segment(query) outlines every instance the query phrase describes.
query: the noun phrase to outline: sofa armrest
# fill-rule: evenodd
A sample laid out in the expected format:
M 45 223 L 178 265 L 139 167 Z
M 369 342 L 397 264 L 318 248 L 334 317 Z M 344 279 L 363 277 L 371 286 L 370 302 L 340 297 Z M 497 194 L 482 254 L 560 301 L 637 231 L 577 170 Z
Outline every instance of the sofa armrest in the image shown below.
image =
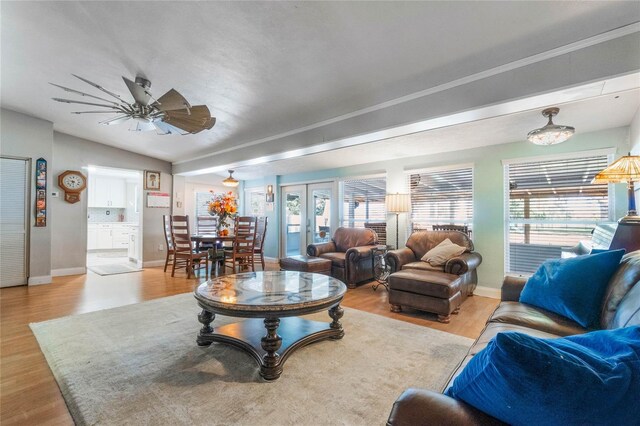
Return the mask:
M 413 251 L 406 247 L 401 249 L 389 251 L 385 254 L 385 261 L 389 264 L 392 273 L 400 270 L 404 264 L 406 264 L 415 261 L 415 255 Z
M 502 422 L 478 410 L 463 402 L 439 393 L 424 389 L 415 389 L 411 388 L 404 391 L 394 404 L 387 422 L 387 426 L 445 425 L 455 426 L 462 425 L 505 425 Z
M 331 241 L 326 243 L 312 244 L 307 245 L 307 254 L 310 256 L 318 257 L 322 254 L 326 253 L 337 252 L 337 248 L 336 247 L 335 242 Z
M 462 275 L 477 268 L 482 262 L 482 257 L 479 253 L 475 252 L 466 252 L 458 256 L 452 258 L 447 261 L 444 266 L 444 271 L 451 274 Z
M 346 252 L 345 258 L 350 259 L 356 262 L 363 258 L 370 257 L 372 253 L 371 250 L 377 246 L 371 245 L 361 246 L 349 248 Z
M 527 277 L 519 276 L 505 276 L 501 289 L 501 301 L 512 301 L 516 302 L 519 301 L 520 294 L 527 280 Z

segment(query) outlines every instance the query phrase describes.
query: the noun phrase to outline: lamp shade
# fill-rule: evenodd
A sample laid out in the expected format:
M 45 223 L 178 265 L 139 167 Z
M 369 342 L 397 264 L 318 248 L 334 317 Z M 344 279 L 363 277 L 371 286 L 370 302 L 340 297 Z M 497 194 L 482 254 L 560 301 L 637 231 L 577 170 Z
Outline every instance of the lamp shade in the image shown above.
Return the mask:
M 634 182 L 640 181 L 640 156 L 633 156 L 629 153 L 628 155 L 622 157 L 597 174 L 595 176 L 591 183 L 593 184 L 606 183 L 627 183 L 628 201 L 628 213 L 620 222 L 629 222 L 640 223 L 640 218 L 637 214 L 635 199 L 635 191 Z
M 398 193 L 394 194 L 386 194 L 386 208 L 387 212 L 392 213 L 401 213 L 408 212 L 410 208 L 410 198 L 409 194 L 403 194 Z
M 640 181 L 640 156 L 633 156 L 629 154 L 620 158 L 599 173 L 597 173 L 591 183 L 626 183 Z
M 553 108 L 548 108 L 542 111 L 542 115 L 548 118 L 548 124 L 541 128 L 533 130 L 527 134 L 527 138 L 529 141 L 537 145 L 552 145 L 564 142 L 570 138 L 575 132 L 575 128 L 564 125 L 557 125 L 552 122 L 552 117 L 558 114 L 559 108 L 555 107 Z
M 236 187 L 239 185 L 239 181 L 234 178 L 233 179 L 232 173 L 233 175 L 234 170 L 228 170 L 229 174 L 229 177 L 228 177 L 222 181 L 223 185 L 229 187 Z

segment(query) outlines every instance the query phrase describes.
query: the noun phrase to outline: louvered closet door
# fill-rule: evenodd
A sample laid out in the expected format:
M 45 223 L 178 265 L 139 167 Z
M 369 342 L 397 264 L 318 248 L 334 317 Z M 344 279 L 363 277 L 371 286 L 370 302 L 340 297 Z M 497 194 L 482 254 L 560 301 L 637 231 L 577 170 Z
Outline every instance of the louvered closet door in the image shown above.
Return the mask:
M 28 227 L 26 209 L 28 183 L 28 161 L 19 159 L 0 158 L 0 287 L 22 285 L 27 283 L 27 265 L 26 261 L 27 251 L 27 231 Z

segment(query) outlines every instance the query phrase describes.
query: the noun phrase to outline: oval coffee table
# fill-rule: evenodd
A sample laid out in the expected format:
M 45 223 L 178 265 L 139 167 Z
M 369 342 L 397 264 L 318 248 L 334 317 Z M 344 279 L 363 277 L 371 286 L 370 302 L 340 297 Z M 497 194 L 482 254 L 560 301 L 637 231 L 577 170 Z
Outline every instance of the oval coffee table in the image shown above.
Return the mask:
M 219 277 L 202 284 L 195 289 L 195 297 L 202 311 L 197 318 L 203 325 L 196 339 L 198 345 L 207 346 L 214 342 L 227 343 L 247 351 L 260 364 L 260 375 L 266 380 L 275 380 L 281 375 L 284 363 L 291 353 L 299 348 L 324 339 L 340 339 L 345 335 L 340 320 L 344 312 L 340 305 L 346 291 L 346 285 L 337 279 L 320 274 L 292 271 L 264 271 L 235 274 Z M 216 314 L 235 317 L 251 318 L 244 321 L 219 327 L 215 331 L 211 326 Z M 297 316 L 320 311 L 327 308 L 332 323 L 307 320 Z

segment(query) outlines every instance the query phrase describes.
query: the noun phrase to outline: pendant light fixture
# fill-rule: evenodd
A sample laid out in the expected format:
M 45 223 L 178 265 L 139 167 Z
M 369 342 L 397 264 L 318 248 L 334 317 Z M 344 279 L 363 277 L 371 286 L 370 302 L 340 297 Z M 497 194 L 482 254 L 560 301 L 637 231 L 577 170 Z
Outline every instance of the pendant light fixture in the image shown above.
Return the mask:
M 559 108 L 555 107 L 543 109 L 542 115 L 549 118 L 547 125 L 541 128 L 533 130 L 527 134 L 527 138 L 529 141 L 537 145 L 552 145 L 561 143 L 569 139 L 575 132 L 575 128 L 570 126 L 557 125 L 552 122 L 552 117 L 557 115 L 559 112 Z
M 225 178 L 222 182 L 224 186 L 231 187 L 236 187 L 239 185 L 239 181 L 234 178 L 233 179 L 232 173 L 233 175 L 234 170 L 228 170 L 229 174 L 229 177 Z

